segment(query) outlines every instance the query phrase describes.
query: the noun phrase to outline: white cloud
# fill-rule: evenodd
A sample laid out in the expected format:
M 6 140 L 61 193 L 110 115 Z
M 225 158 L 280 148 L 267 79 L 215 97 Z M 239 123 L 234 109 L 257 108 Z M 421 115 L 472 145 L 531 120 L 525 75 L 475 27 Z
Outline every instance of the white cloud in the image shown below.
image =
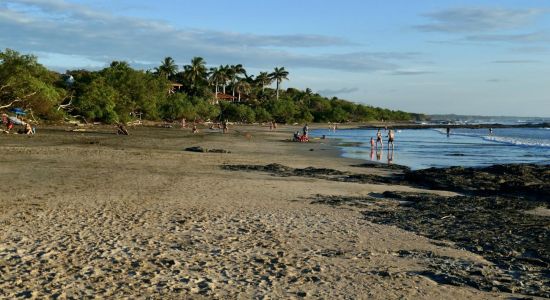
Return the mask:
M 276 65 L 355 71 L 364 71 L 393 70 L 399 67 L 398 63 L 414 57 L 419 54 L 415 53 L 371 52 L 361 51 L 346 53 L 328 53 L 323 55 L 301 54 L 292 51 L 293 48 L 358 46 L 351 42 L 339 37 L 312 34 L 268 35 L 208 30 L 193 28 L 178 29 L 167 23 L 137 18 L 121 17 L 80 5 L 66 2 L 62 0 L 8 0 L 0 8 L 0 45 L 24 52 L 42 52 L 81 56 L 92 62 L 118 60 L 159 62 L 164 56 L 171 56 L 179 63 L 186 63 L 192 56 L 202 56 L 212 65 L 242 63 L 248 66 L 262 68 L 271 68 Z
M 415 26 L 415 28 L 422 31 L 435 32 L 460 33 L 473 33 L 520 28 L 533 22 L 537 18 L 549 11 L 542 9 L 513 9 L 481 7 L 463 7 L 461 8 L 453 8 L 425 14 L 424 16 L 432 21 L 429 23 Z

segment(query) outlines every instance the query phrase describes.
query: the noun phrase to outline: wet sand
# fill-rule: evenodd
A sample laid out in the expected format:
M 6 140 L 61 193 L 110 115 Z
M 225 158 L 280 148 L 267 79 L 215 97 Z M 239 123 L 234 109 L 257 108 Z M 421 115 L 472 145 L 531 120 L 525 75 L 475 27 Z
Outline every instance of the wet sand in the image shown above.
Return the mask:
M 254 299 L 360 299 L 367 298 L 390 299 L 472 299 L 509 298 L 514 294 L 482 291 L 471 287 L 439 284 L 425 275 L 437 260 L 417 253 L 431 253 L 431 257 L 467 262 L 491 268 L 492 264 L 478 255 L 460 249 L 450 242 L 438 242 L 392 226 L 374 224 L 363 219 L 360 207 L 352 205 L 335 206 L 313 204 L 318 194 L 362 198 L 385 192 L 421 192 L 425 190 L 402 185 L 344 182 L 313 177 L 273 176 L 269 173 L 226 170 L 222 165 L 265 165 L 275 163 L 294 168 L 326 168 L 369 175 L 390 176 L 392 170 L 353 167 L 362 162 L 337 157 L 338 153 L 327 141 L 315 140 L 308 144 L 286 142 L 295 128 L 283 127 L 272 133 L 265 127 L 235 127 L 226 135 L 206 129 L 193 136 L 189 130 L 157 128 L 130 128 L 131 136 L 116 136 L 112 127 L 91 128 L 81 132 L 68 132 L 68 126 L 40 130 L 37 136 L 0 135 L 0 225 L 0 298 L 115 298 L 184 299 L 189 298 Z M 227 150 L 232 153 L 202 153 L 183 151 L 192 146 Z M 434 192 L 444 196 L 455 196 L 452 192 Z

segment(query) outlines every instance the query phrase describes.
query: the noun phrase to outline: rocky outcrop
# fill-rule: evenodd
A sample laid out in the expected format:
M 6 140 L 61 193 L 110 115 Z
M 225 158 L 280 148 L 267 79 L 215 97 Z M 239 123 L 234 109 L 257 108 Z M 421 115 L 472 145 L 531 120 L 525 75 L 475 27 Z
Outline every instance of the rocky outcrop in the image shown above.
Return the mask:
M 481 168 L 467 168 L 461 167 L 439 168 L 432 168 L 407 172 L 405 174 L 404 179 L 412 184 L 434 189 L 449 190 L 471 194 L 487 196 L 493 195 L 508 196 L 519 196 L 531 199 L 545 199 L 550 202 L 550 167 L 545 165 L 523 164 L 507 164 L 505 165 L 497 165 Z

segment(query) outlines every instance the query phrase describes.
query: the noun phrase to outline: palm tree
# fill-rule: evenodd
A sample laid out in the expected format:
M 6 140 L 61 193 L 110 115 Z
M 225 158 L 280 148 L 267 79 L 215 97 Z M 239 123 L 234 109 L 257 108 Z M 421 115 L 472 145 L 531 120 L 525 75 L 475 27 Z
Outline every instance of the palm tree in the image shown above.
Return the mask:
M 194 57 L 191 61 L 191 65 L 184 65 L 184 78 L 190 83 L 192 90 L 196 90 L 198 86 L 199 86 L 206 81 L 207 70 L 206 67 L 206 63 L 202 57 Z
M 270 85 L 272 82 L 272 80 L 267 72 L 260 72 L 258 76 L 256 77 L 255 81 L 257 85 L 262 87 L 262 91 L 264 91 L 265 90 L 265 86 Z
M 235 85 L 235 89 L 237 90 L 238 94 L 238 102 L 242 101 L 241 100 L 241 93 L 250 93 L 251 89 L 251 85 L 244 79 L 240 79 L 242 80 L 237 81 Z
M 228 80 L 229 82 L 230 76 L 230 68 L 228 65 L 222 66 L 224 65 L 220 65 L 219 69 L 220 73 L 221 80 L 220 81 L 222 85 L 224 95 L 226 92 L 226 88 Z
M 217 67 L 210 68 L 210 74 L 209 81 L 210 83 L 215 85 L 215 91 L 216 99 L 218 96 L 218 88 L 220 83 L 226 84 L 225 83 L 227 80 L 225 74 L 223 74 L 222 66 L 219 67 L 221 68 L 215 68 Z
M 174 59 L 170 57 L 165 57 L 163 61 L 161 61 L 161 65 L 159 67 L 155 68 L 155 73 L 162 76 L 166 76 L 167 79 L 171 78 L 176 74 L 178 70 L 178 66 L 175 63 Z
M 245 75 L 246 77 L 246 71 L 243 67 L 242 64 L 238 64 L 236 65 L 231 65 L 230 68 L 229 75 L 231 80 L 232 86 L 232 95 L 234 98 L 235 94 L 235 85 L 239 78 L 239 75 Z
M 278 101 L 279 97 L 279 88 L 281 83 L 284 79 L 288 80 L 287 75 L 288 77 L 289 72 L 284 69 L 284 67 L 278 68 L 279 67 L 275 67 L 273 72 L 270 74 L 269 75 L 272 80 L 276 81 L 277 85 L 276 86 L 276 98 Z

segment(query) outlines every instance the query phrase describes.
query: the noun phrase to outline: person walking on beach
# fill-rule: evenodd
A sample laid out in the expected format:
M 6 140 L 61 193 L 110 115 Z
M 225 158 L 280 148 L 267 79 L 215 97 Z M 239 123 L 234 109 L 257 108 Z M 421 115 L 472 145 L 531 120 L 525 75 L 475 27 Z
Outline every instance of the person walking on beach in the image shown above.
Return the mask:
M 377 132 L 376 147 L 378 147 L 378 143 L 380 143 L 380 148 L 383 149 L 383 145 L 382 136 L 380 129 L 379 128 Z
M 224 120 L 223 125 L 223 129 L 222 131 L 224 134 L 228 132 L 228 121 L 226 120 Z
M 393 151 L 394 147 L 394 142 L 395 134 L 393 130 L 394 129 L 390 129 L 388 133 L 388 148 L 389 150 L 390 146 L 391 143 L 391 148 Z

